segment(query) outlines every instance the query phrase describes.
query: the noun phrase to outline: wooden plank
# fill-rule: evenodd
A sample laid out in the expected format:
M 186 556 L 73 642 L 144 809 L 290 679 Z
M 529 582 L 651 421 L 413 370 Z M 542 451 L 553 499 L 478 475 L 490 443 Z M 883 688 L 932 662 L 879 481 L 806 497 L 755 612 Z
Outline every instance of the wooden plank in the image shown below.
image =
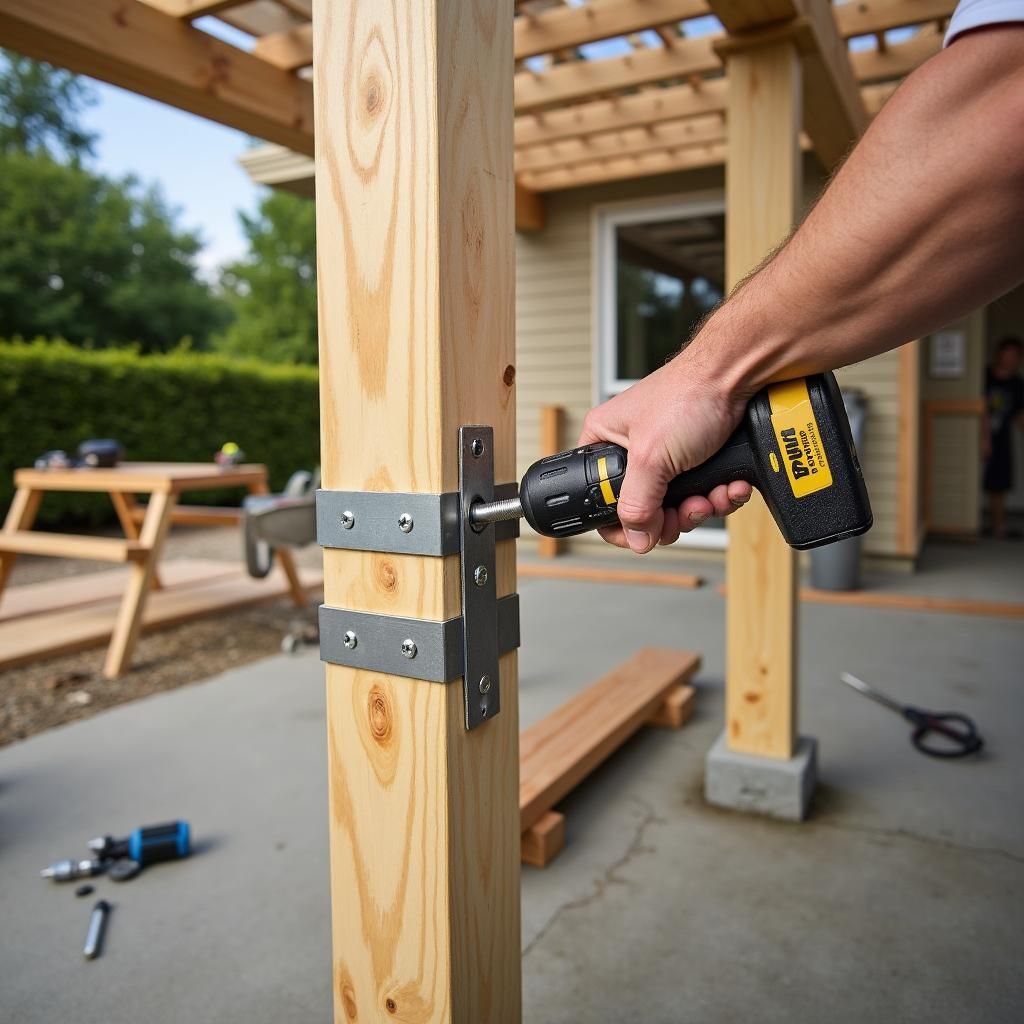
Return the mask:
M 544 201 L 541 195 L 516 182 L 515 187 L 515 227 L 517 232 L 535 232 L 543 230 L 546 222 L 546 214 Z
M 920 427 L 921 417 L 919 343 L 914 341 L 902 347 L 899 354 L 900 380 L 898 463 L 898 528 L 900 553 L 915 559 L 919 552 L 919 524 L 921 516 L 920 485 Z
M 943 35 L 932 26 L 922 28 L 913 38 L 902 43 L 888 46 L 884 53 L 877 50 L 867 50 L 850 53 L 849 58 L 856 78 L 863 83 L 904 77 L 941 50 Z
M 94 573 L 88 573 L 41 582 L 10 587 L 0 600 L 0 622 L 116 599 L 123 593 L 129 575 L 123 568 Z M 232 563 L 193 559 L 179 559 L 162 563 L 161 570 L 165 588 L 198 583 L 238 574 L 238 566 Z
M 313 154 L 312 90 L 310 84 L 138 0 L 0 0 L 0 43 L 22 53 L 110 83 L 301 152 Z
M 171 517 L 176 500 L 174 492 L 156 492 L 148 504 L 138 543 L 145 555 L 131 566 L 128 582 L 122 599 L 102 673 L 108 678 L 117 678 L 128 668 L 143 621 L 143 613 L 156 569 L 171 523 Z
M 176 505 L 172 515 L 172 523 L 176 525 L 236 527 L 241 523 L 243 514 L 241 508 L 195 505 Z M 145 506 L 136 506 L 130 513 L 134 522 L 139 523 L 145 518 Z
M 625 156 L 634 156 L 656 150 L 665 150 L 701 144 L 724 143 L 726 132 L 723 120 L 717 114 L 683 119 L 627 130 L 596 134 L 567 140 L 542 147 L 531 147 L 516 153 L 515 166 L 518 174 L 571 167 L 604 159 Z
M 543 73 L 524 70 L 515 74 L 515 109 L 521 112 L 537 110 L 583 99 L 608 91 L 637 87 L 664 79 L 711 72 L 720 66 L 710 39 L 706 38 L 682 39 L 671 49 L 652 49 L 597 61 L 577 61 L 556 66 Z
M 352 0 L 314 5 L 315 84 L 317 111 L 317 245 L 321 280 L 333 282 L 319 296 L 322 465 L 324 488 L 438 492 L 458 490 L 458 427 L 469 422 L 493 425 L 497 482 L 514 480 L 514 217 L 512 155 L 512 19 L 500 5 L 447 0 L 408 0 L 398 5 Z M 516 655 L 501 658 L 501 712 L 474 731 L 465 730 L 461 683 L 445 686 L 328 665 L 327 712 L 335 1017 L 339 1020 L 407 1020 L 505 1024 L 520 1021 L 520 832 L 516 800 L 518 729 Z M 354 609 L 444 619 L 460 613 L 458 559 L 327 550 L 324 557 L 326 602 Z M 497 593 L 515 589 L 514 542 L 498 545 Z
M 255 56 L 283 70 L 292 71 L 312 65 L 312 25 L 298 25 L 290 30 L 265 36 L 257 40 L 252 51 Z
M 519 562 L 518 575 L 523 578 L 535 578 L 558 579 L 583 582 L 627 584 L 695 589 L 703 585 L 703 577 L 691 574 L 619 569 L 610 567 L 596 567 L 568 565 L 563 563 L 552 565 Z
M 147 551 L 140 542 L 127 540 L 39 531 L 0 532 L 0 551 L 18 554 L 29 554 L 117 562 L 132 562 L 144 559 Z
M 565 839 L 565 817 L 556 811 L 548 811 L 533 825 L 521 834 L 521 861 L 533 867 L 544 868 L 563 850 Z
M 3 529 L 0 533 L 0 540 L 13 533 L 27 532 L 33 525 L 42 497 L 42 492 L 21 484 L 17 489 L 7 513 Z M 5 555 L 0 547 L 0 595 L 2 595 L 16 559 L 16 553 L 10 552 Z
M 650 719 L 674 688 L 688 681 L 700 666 L 700 657 L 690 652 L 658 648 L 645 648 L 542 720 L 524 731 L 521 737 L 519 805 L 521 831 L 526 831 Z
M 141 0 L 148 5 L 174 17 L 191 20 L 210 15 L 218 14 L 232 7 L 236 7 L 244 5 L 249 0 Z
M 265 482 L 266 468 L 258 463 L 224 468 L 212 463 L 146 463 L 124 462 L 113 468 L 94 468 L 46 469 L 22 468 L 15 471 L 15 482 L 17 486 L 33 487 L 43 491 L 64 491 L 97 492 L 127 491 L 133 494 L 154 492 L 164 490 L 189 491 L 251 486 Z
M 661 705 L 649 719 L 648 724 L 653 726 L 676 729 L 680 728 L 691 718 L 695 708 L 696 696 L 696 691 L 692 686 L 684 685 L 679 685 L 668 694 Z
M 138 541 L 140 536 L 139 527 L 142 519 L 136 519 L 135 513 L 141 512 L 144 519 L 144 510 L 140 509 L 133 494 L 126 492 L 115 492 L 109 494 L 118 519 L 126 538 L 130 541 Z M 152 576 L 152 585 L 154 589 L 160 589 L 163 584 L 158 571 L 154 568 Z
M 557 454 L 562 451 L 562 435 L 564 419 L 564 410 L 559 406 L 546 405 L 541 408 L 541 439 L 539 457 L 542 458 Z M 537 554 L 543 558 L 555 558 L 565 550 L 565 542 L 557 538 L 538 536 L 537 543 Z
M 931 22 L 938 19 L 951 16 L 957 4 L 957 0 L 858 0 L 853 3 L 843 3 L 833 7 L 832 12 L 841 35 L 846 38 L 882 33 L 891 29 Z
M 684 147 L 679 149 L 612 158 L 592 163 L 540 172 L 526 172 L 519 176 L 523 184 L 542 193 L 630 178 L 638 178 L 724 164 L 726 149 L 725 144 L 719 143 Z
M 689 85 L 655 88 L 633 95 L 598 100 L 543 112 L 542 116 L 522 115 L 515 118 L 515 142 L 517 147 L 549 144 L 563 139 L 657 124 L 666 121 L 724 111 L 727 103 L 727 81 L 723 78 L 704 82 L 699 93 Z
M 949 598 L 867 591 L 836 592 L 819 590 L 812 588 L 800 588 L 799 599 L 811 603 L 910 611 L 920 611 L 1017 620 L 1024 619 L 1024 603 L 992 601 L 967 598 Z
M 729 539 L 726 560 L 728 589 L 726 641 L 726 735 L 730 749 L 777 758 L 790 758 L 795 738 L 796 694 L 796 562 L 794 552 L 784 543 L 762 498 L 756 491 L 745 509 L 728 519 Z M 726 176 L 726 285 L 733 288 L 788 234 L 801 206 L 801 163 L 799 153 L 801 78 L 800 58 L 793 44 L 784 42 L 729 55 L 727 66 L 730 83 L 728 162 Z
M 0 623 L 0 668 L 6 668 L 101 645 L 111 637 L 118 609 L 117 600 L 107 600 L 72 609 Z M 228 609 L 274 600 L 287 593 L 287 583 L 276 569 L 264 580 L 255 580 L 237 569 L 232 576 L 166 589 L 153 593 L 144 610 L 143 629 L 163 627 L 213 614 Z M 311 591 L 320 587 L 320 573 L 304 570 L 303 581 Z

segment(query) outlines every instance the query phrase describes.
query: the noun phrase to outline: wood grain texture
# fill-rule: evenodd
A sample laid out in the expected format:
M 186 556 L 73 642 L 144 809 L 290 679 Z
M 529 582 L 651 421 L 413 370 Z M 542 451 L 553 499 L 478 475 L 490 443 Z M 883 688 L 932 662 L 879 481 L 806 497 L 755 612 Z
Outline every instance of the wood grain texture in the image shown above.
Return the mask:
M 680 685 L 672 689 L 666 696 L 664 700 L 648 721 L 649 725 L 666 728 L 678 729 L 682 727 L 691 717 L 695 708 L 696 696 L 696 691 L 692 686 Z
M 529 563 L 519 563 L 518 574 L 521 578 L 541 578 L 588 582 L 626 584 L 696 589 L 703 585 L 704 578 L 696 574 L 620 569 L 612 567 L 581 566 L 564 564 L 548 565 Z
M 314 5 L 314 66 L 323 482 L 326 489 L 456 491 L 458 427 L 473 422 L 494 426 L 497 481 L 514 479 L 514 404 L 512 102 L 512 20 L 502 6 L 482 0 L 356 0 L 341 4 L 320 0 Z M 501 659 L 502 713 L 472 733 L 464 730 L 461 683 L 445 686 L 328 666 L 327 697 L 335 1017 L 336 1021 L 509 1022 L 520 1020 L 520 977 L 517 669 L 515 653 Z M 439 619 L 459 613 L 458 560 L 331 551 L 324 552 L 327 603 Z M 514 544 L 499 545 L 497 589 L 514 590 Z
M 700 657 L 692 652 L 646 647 L 524 732 L 521 738 L 519 799 L 521 831 L 527 830 L 650 719 L 676 687 L 689 681 L 700 665 Z
M 790 758 L 794 745 L 796 706 L 796 562 L 794 552 L 784 543 L 763 500 L 756 492 L 746 507 L 728 520 L 729 540 L 725 565 L 728 589 L 726 643 L 726 732 L 729 749 L 778 758 Z M 798 209 L 801 181 L 799 148 L 801 79 L 799 57 L 792 43 L 779 43 L 729 55 L 727 69 L 730 80 L 728 161 L 726 175 L 726 274 L 729 287 L 735 286 L 789 233 Z
M 565 841 L 565 817 L 556 811 L 548 811 L 533 825 L 521 834 L 521 861 L 533 867 L 541 868 L 546 867 L 563 849 Z

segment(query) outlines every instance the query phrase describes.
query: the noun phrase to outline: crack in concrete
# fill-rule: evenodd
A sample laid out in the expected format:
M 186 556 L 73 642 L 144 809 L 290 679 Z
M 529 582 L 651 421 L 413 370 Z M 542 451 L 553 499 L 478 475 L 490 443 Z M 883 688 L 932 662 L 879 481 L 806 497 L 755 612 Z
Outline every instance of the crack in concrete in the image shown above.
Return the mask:
M 631 801 L 644 812 L 635 829 L 633 837 L 623 854 L 603 871 L 601 876 L 594 880 L 593 891 L 586 895 L 569 900 L 557 906 L 549 919 L 522 951 L 523 960 L 543 940 L 564 913 L 586 907 L 600 900 L 612 885 L 627 885 L 627 880 L 617 874 L 639 855 L 654 852 L 654 847 L 644 845 L 645 832 L 653 825 L 666 823 L 666 819 L 658 815 L 650 804 L 635 796 Z
M 958 843 L 952 840 L 944 839 L 902 829 L 889 829 L 865 825 L 849 824 L 818 819 L 809 823 L 814 826 L 881 837 L 909 839 L 923 844 L 946 849 L 957 852 L 972 853 L 1000 857 L 1017 864 L 1024 864 L 1024 856 L 1001 848 L 983 847 Z

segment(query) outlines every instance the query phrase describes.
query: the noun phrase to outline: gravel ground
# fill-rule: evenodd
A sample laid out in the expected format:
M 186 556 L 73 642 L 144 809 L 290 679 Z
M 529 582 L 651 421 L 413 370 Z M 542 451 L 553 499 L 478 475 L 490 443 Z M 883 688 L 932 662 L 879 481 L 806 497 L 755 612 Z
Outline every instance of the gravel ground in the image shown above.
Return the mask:
M 296 609 L 286 598 L 166 628 L 144 632 L 135 652 L 133 668 L 117 680 L 107 680 L 100 675 L 106 645 L 82 652 L 60 656 L 0 672 L 0 747 L 69 721 L 89 717 L 104 709 L 158 692 L 187 685 L 279 652 L 284 635 L 298 630 L 306 639 L 315 637 L 316 601 L 305 609 Z M 211 529 L 177 528 L 168 540 L 163 560 L 186 557 L 234 561 L 228 557 L 242 550 L 238 531 L 221 528 Z M 103 570 L 102 563 L 54 558 L 22 557 L 16 563 L 10 583 L 15 586 Z M 321 552 L 313 545 L 298 554 L 299 565 L 317 567 Z

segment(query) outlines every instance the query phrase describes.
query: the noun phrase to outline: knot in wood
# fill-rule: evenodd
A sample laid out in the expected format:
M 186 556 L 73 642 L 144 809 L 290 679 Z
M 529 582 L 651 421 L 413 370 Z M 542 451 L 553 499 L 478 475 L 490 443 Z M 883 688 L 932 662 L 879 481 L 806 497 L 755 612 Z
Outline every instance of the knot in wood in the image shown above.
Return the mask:
M 378 687 L 374 686 L 369 693 L 368 708 L 371 732 L 375 740 L 380 743 L 384 743 L 390 738 L 392 730 L 392 711 L 386 694 Z
M 515 367 L 511 364 L 505 368 L 502 378 L 505 385 L 511 387 L 515 381 L 516 371 Z
M 383 591 L 390 593 L 394 592 L 398 586 L 398 574 L 394 564 L 385 559 L 378 562 L 376 575 L 379 586 Z

